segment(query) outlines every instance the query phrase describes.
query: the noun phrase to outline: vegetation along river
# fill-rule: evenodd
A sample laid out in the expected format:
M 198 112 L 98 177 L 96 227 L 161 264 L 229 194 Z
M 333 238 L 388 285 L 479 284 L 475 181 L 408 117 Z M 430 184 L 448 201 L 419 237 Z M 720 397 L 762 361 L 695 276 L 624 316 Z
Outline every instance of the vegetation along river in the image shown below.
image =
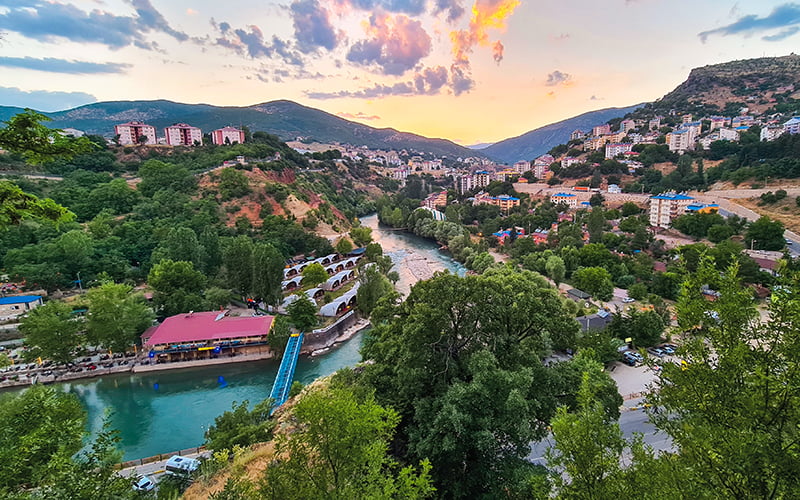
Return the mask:
M 219 414 L 231 408 L 232 403 L 247 400 L 254 404 L 268 397 L 278 368 L 276 361 L 261 361 L 138 374 L 116 375 L 57 384 L 62 389 L 76 394 L 88 410 L 91 434 L 100 430 L 105 412 L 110 412 L 111 426 L 120 432 L 121 441 L 119 445 L 124 454 L 123 460 L 131 460 L 198 446 L 204 442 L 204 432 Z M 362 218 L 363 225 L 373 228 L 373 239 L 380 243 L 392 258 L 401 277 L 397 286 L 404 294 L 416 280 L 427 278 L 432 272 L 444 269 L 463 274 L 464 268 L 439 249 L 437 244 L 409 233 L 399 232 L 378 226 L 377 215 Z M 313 358 L 302 357 L 298 363 L 294 379 L 306 384 L 360 361 L 359 351 L 364 334 L 358 334 L 350 340 L 325 355 Z

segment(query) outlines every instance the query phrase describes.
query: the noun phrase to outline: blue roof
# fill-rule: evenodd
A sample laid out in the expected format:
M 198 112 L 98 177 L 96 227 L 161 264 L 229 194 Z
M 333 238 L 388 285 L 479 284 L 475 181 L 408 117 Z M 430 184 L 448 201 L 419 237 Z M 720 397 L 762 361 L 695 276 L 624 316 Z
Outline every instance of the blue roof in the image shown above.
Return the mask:
M 693 200 L 694 198 L 684 194 L 661 194 L 656 196 L 651 197 L 651 199 L 668 200 Z
M 41 299 L 41 296 L 14 296 L 10 297 L 4 297 L 0 298 L 0 305 L 5 305 L 21 303 L 28 303 L 36 301 Z
M 577 196 L 575 194 L 567 193 L 557 193 L 551 196 L 560 197 L 573 197 Z
M 520 199 L 518 198 L 507 195 L 500 195 L 492 199 L 501 200 L 512 200 L 517 201 Z

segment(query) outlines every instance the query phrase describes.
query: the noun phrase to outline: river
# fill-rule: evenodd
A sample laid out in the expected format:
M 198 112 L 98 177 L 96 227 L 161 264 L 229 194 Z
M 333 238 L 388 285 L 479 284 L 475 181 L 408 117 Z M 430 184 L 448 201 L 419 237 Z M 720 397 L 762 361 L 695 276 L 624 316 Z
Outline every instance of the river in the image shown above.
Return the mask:
M 56 384 L 60 389 L 77 395 L 88 412 L 90 433 L 94 436 L 100 430 L 105 414 L 109 415 L 111 428 L 119 430 L 121 440 L 119 446 L 124 455 L 122 460 L 131 460 L 198 446 L 203 443 L 205 431 L 218 415 L 231 408 L 233 402 L 249 401 L 254 404 L 268 397 L 278 368 L 278 362 L 268 360 L 138 374 L 123 374 Z M 376 214 L 362 218 L 363 225 L 373 228 L 373 239 L 382 245 L 387 255 L 391 257 L 400 276 L 397 286 L 405 295 L 412 284 L 443 268 L 462 275 L 466 269 L 440 250 L 435 243 L 411 234 L 379 227 Z M 313 358 L 301 357 L 296 368 L 295 379 L 305 384 L 361 361 L 359 352 L 364 333 L 360 333 L 325 355 Z

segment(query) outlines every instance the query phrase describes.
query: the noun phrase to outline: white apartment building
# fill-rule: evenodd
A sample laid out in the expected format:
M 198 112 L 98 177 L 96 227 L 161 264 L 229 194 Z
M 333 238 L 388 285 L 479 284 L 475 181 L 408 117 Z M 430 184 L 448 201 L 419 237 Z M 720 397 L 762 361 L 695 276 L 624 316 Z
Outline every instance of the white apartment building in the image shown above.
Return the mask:
M 773 125 L 769 126 L 766 126 L 761 129 L 760 136 L 760 141 L 771 141 L 782 135 L 786 131 L 783 127 L 779 125 Z
M 696 139 L 696 135 L 693 128 L 687 128 L 668 133 L 666 137 L 667 143 L 670 151 L 684 152 L 688 150 L 693 150 Z
M 620 124 L 620 130 L 625 133 L 626 133 L 636 128 L 636 124 L 634 120 L 626 119 L 628 120 L 623 120 Z
M 612 133 L 611 132 L 611 128 L 609 124 L 604 124 L 597 126 L 593 127 L 592 131 L 592 135 L 595 136 L 600 136 L 608 134 Z
M 581 158 L 566 156 L 568 157 L 564 157 L 561 161 L 562 168 L 566 168 L 571 166 L 582 162 Z
M 794 117 L 782 125 L 785 133 L 792 134 L 796 134 L 800 133 L 800 117 Z
M 515 163 L 514 164 L 512 168 L 513 171 L 519 174 L 523 174 L 531 170 L 531 166 L 529 162 L 527 161 L 519 161 Z
M 738 141 L 740 137 L 737 130 L 725 128 L 721 128 L 719 131 L 719 140 Z
M 164 129 L 167 144 L 171 146 L 187 146 L 202 145 L 203 138 L 202 135 L 202 131 L 200 128 L 191 126 L 185 123 L 177 123 Z
M 211 132 L 212 143 L 216 145 L 234 144 L 237 143 L 241 144 L 245 142 L 245 135 L 243 131 L 233 127 L 227 126 L 220 129 L 217 129 Z
M 650 225 L 654 227 L 669 228 L 673 220 L 677 217 L 684 214 L 688 205 L 694 199 L 684 193 L 666 192 L 650 198 Z
M 560 192 L 555 194 L 551 195 L 550 200 L 553 204 L 563 203 L 567 205 L 571 208 L 575 208 L 578 206 L 578 202 L 577 195 L 570 193 L 566 193 Z
M 153 145 L 157 143 L 157 139 L 155 127 L 143 123 L 138 121 L 131 121 L 123 124 L 115 125 L 115 135 L 119 136 L 119 144 L 124 145 L 133 145 L 142 144 Z M 140 139 L 144 137 L 147 139 Z
M 632 151 L 633 143 L 611 143 L 605 145 L 605 158 L 610 159 L 615 158 L 617 155 L 626 153 Z

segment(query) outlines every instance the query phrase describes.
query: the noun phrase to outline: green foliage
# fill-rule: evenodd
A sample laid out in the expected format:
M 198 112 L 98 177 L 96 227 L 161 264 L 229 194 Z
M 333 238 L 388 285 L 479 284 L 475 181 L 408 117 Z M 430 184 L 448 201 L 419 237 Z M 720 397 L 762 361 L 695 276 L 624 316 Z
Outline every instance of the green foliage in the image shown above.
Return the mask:
M 252 255 L 252 274 L 250 294 L 259 299 L 263 300 L 266 304 L 275 305 L 279 303 L 282 298 L 281 289 L 281 283 L 283 278 L 284 260 L 281 254 L 272 245 L 263 243 L 257 243 L 254 247 Z
M 287 308 L 287 312 L 289 315 L 290 321 L 296 328 L 302 332 L 308 331 L 318 324 L 317 312 L 317 306 L 304 294 L 300 294 L 298 299 L 291 303 Z
M 302 284 L 305 286 L 315 286 L 328 280 L 330 276 L 329 275 L 322 264 L 315 262 L 305 267 L 302 272 Z
M 640 214 L 642 210 L 634 203 L 629 201 L 624 203 L 621 208 L 621 213 L 622 217 L 627 217 Z
M 336 252 L 340 254 L 345 255 L 349 254 L 353 249 L 353 245 L 347 237 L 341 237 L 337 242 L 335 246 Z
M 354 244 L 358 247 L 364 247 L 372 241 L 372 229 L 368 227 L 354 227 L 350 232 L 350 236 Z
M 642 300 L 646 298 L 648 293 L 648 290 L 646 285 L 642 283 L 636 283 L 628 287 L 628 296 L 636 300 Z
M 173 165 L 156 160 L 147 160 L 139 167 L 138 174 L 142 180 L 137 187 L 138 191 L 144 196 L 151 197 L 159 190 L 164 190 L 189 194 L 193 193 L 196 189 L 196 180 L 186 168 Z
M 358 309 L 365 317 L 369 317 L 379 300 L 393 291 L 393 286 L 377 267 L 370 265 L 362 270 L 359 279 L 360 286 L 357 292 L 357 305 Z
M 611 274 L 605 269 L 601 267 L 582 267 L 573 273 L 572 279 L 576 287 L 588 293 L 597 299 L 607 301 L 611 299 L 613 295 L 613 284 Z
M 128 285 L 111 283 L 106 283 L 87 292 L 87 297 L 89 310 L 86 328 L 89 341 L 96 345 L 105 347 L 115 352 L 124 352 L 133 344 L 138 341 L 140 336 L 148 327 L 152 326 L 155 316 L 141 293 L 134 293 L 132 287 Z
M 20 324 L 19 330 L 25 337 L 25 344 L 31 348 L 26 353 L 26 357 L 31 360 L 39 357 L 52 360 L 59 363 L 66 363 L 73 359 L 75 350 L 81 343 L 81 339 L 78 334 L 83 328 L 82 320 L 72 314 L 72 307 L 62 302 L 51 301 L 30 311 Z
M 553 255 L 554 256 L 548 257 L 545 265 L 546 273 L 557 285 L 562 282 L 566 274 L 566 268 L 563 259 L 557 256 Z
M 74 218 L 74 214 L 50 199 L 40 199 L 30 194 L 23 192 L 19 186 L 7 181 L 0 181 L 0 229 L 20 224 L 24 220 L 42 220 L 53 221 L 57 223 L 69 222 Z
M 618 338 L 624 339 L 629 337 L 632 338 L 635 345 L 641 347 L 649 347 L 659 343 L 663 332 L 666 326 L 662 318 L 656 311 L 652 310 L 641 311 L 631 308 L 627 314 L 615 314 L 611 324 L 609 324 L 608 329 L 612 334 Z
M 249 409 L 249 401 L 246 400 L 238 404 L 233 402 L 230 410 L 216 417 L 213 423 L 206 432 L 205 439 L 206 446 L 214 451 L 233 450 L 235 446 L 246 447 L 253 444 L 270 440 L 276 421 L 268 419 L 272 405 L 272 400 L 268 399 L 255 405 L 253 409 Z
M 785 241 L 783 236 L 784 230 L 784 226 L 780 221 L 772 220 L 768 217 L 762 216 L 757 221 L 750 223 L 746 231 L 745 240 L 748 247 L 761 250 L 782 250 L 785 246 Z
M 210 308 L 217 309 L 228 307 L 233 296 L 230 290 L 218 287 L 208 287 L 204 293 L 204 297 Z
M 50 121 L 50 118 L 27 108 L 23 113 L 17 114 L 4 123 L 5 127 L 0 129 L 0 148 L 22 155 L 28 163 L 39 164 L 52 161 L 60 158 L 67 159 L 79 154 L 91 151 L 96 146 L 86 137 L 76 138 L 68 137 L 58 129 L 51 129 L 40 123 Z
M 563 305 L 562 298 L 541 277 L 532 273 L 503 269 L 491 269 L 482 275 L 460 278 L 446 273 L 416 284 L 405 301 L 397 305 L 384 303 L 372 313 L 374 327 L 361 354 L 375 363 L 364 367 L 364 377 L 375 387 L 380 402 L 396 408 L 404 420 L 397 446 L 408 461 L 430 458 L 436 486 L 452 497 L 494 497 L 526 491 L 526 479 L 533 468 L 526 460 L 530 441 L 544 436 L 546 424 L 555 408 L 554 388 L 540 357 L 551 345 L 560 348 L 573 344 L 578 325 Z
M 279 315 L 275 317 L 274 322 L 268 336 L 267 341 L 270 349 L 278 359 L 282 358 L 285 351 L 286 346 L 291 334 L 289 321 L 285 316 Z
M 720 215 L 716 213 L 695 213 L 678 216 L 673 222 L 672 227 L 683 233 L 698 239 L 705 238 L 709 230 L 712 226 L 725 225 L 725 219 Z
M 224 168 L 219 174 L 219 189 L 222 200 L 225 201 L 244 196 L 250 193 L 249 179 L 241 172 L 232 168 Z
M 148 285 L 154 289 L 154 295 L 153 299 L 159 315 L 167 316 L 194 311 L 204 310 L 206 305 L 205 301 L 202 297 L 202 292 L 206 284 L 206 277 L 200 272 L 195 270 L 191 262 L 181 261 L 174 261 L 166 259 L 153 266 L 148 276 Z

